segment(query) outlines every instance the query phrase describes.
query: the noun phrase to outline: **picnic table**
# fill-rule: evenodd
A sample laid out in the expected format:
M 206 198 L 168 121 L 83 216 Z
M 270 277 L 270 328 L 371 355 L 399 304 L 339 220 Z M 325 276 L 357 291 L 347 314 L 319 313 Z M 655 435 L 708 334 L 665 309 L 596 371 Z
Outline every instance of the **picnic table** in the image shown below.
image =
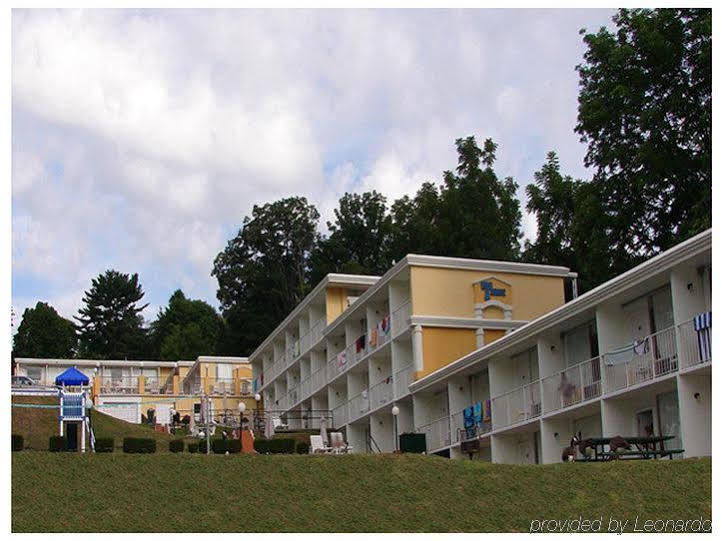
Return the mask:
M 678 455 L 684 452 L 684 449 L 664 449 L 664 442 L 675 438 L 675 436 L 666 436 L 665 435 L 644 437 L 640 436 L 622 438 L 634 448 L 627 450 L 621 450 L 618 452 L 605 451 L 603 448 L 611 443 L 612 438 L 587 438 L 586 441 L 591 445 L 593 456 L 580 459 L 582 461 L 593 461 L 608 460 L 613 458 L 628 459 L 641 459 L 660 458 L 666 456 L 672 459 L 675 454 Z

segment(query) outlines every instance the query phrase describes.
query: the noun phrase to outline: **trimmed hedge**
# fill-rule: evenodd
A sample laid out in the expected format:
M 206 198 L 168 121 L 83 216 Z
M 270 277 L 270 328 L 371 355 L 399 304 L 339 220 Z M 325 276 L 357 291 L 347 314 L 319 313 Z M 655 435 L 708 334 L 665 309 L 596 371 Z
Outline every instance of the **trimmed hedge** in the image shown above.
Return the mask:
M 228 439 L 224 440 L 219 438 L 211 440 L 211 446 L 212 452 L 216 454 L 235 453 L 240 453 L 241 448 L 241 444 L 240 440 L 234 439 Z M 205 449 L 205 446 L 202 448 Z
M 168 444 L 169 451 L 175 453 L 182 453 L 184 450 L 184 440 L 182 439 L 174 439 L 176 440 L 171 440 Z
M 199 449 L 199 444 L 196 442 L 189 442 L 187 448 L 188 452 L 191 453 L 197 453 Z
M 95 439 L 95 452 L 100 453 L 112 453 L 114 450 L 114 438 L 110 437 L 100 437 Z
M 303 442 L 299 442 L 296 446 L 296 453 L 299 454 L 308 454 L 310 446 L 307 443 Z
M 62 452 L 67 451 L 67 441 L 65 437 L 61 436 L 51 436 L 49 439 L 49 451 L 54 452 Z
M 123 439 L 123 451 L 126 453 L 156 453 L 156 440 L 149 438 L 137 438 L 127 437 Z
M 12 434 L 11 437 L 12 452 L 18 451 L 22 451 L 24 446 L 24 439 L 22 435 Z
M 293 454 L 296 448 L 296 443 L 294 439 L 284 438 L 279 438 L 277 439 L 256 439 L 254 442 L 254 448 L 257 453 L 264 454 Z
M 202 439 L 198 441 L 198 452 L 202 454 L 206 454 L 207 452 L 207 441 L 206 439 Z M 211 443 L 211 451 L 212 449 L 212 441 Z

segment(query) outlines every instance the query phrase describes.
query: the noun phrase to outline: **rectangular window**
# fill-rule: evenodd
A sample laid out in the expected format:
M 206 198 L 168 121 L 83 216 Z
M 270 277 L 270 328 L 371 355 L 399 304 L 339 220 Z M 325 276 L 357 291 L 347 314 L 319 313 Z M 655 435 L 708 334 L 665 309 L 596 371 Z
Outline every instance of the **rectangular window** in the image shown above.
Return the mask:
M 42 383 L 42 376 L 43 368 L 39 366 L 26 366 L 26 375 L 30 378 L 37 383 Z

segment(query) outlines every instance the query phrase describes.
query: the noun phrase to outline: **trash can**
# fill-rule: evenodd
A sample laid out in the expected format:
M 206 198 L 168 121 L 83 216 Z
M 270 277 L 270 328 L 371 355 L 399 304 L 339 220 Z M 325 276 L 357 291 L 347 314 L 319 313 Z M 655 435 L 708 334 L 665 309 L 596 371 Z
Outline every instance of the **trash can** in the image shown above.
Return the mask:
M 426 442 L 424 433 L 419 434 L 413 433 L 400 434 L 399 441 L 400 451 L 403 453 L 426 453 Z

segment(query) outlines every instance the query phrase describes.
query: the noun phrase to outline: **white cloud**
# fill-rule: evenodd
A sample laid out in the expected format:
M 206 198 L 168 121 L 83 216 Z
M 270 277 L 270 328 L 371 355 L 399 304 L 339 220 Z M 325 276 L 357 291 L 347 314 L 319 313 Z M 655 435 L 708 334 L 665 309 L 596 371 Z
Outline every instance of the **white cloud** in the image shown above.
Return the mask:
M 523 188 L 550 149 L 558 150 L 565 173 L 584 176 L 583 149 L 573 131 L 576 114 L 577 77 L 573 70 L 584 50 L 577 29 L 610 22 L 610 11 L 579 10 L 328 11 L 196 10 L 13 10 L 12 21 L 13 177 L 13 273 L 23 281 L 37 284 L 19 286 L 13 299 L 42 297 L 47 294 L 70 308 L 70 297 L 90 286 L 90 278 L 109 268 L 140 273 L 148 301 L 160 307 L 176 287 L 215 304 L 215 281 L 210 276 L 212 260 L 254 205 L 291 195 L 304 195 L 321 210 L 321 229 L 345 191 L 377 189 L 390 199 L 415 192 L 424 180 L 440 181 L 443 170 L 456 168 L 455 139 L 474 134 L 479 142 L 492 136 L 499 145 L 497 170 L 501 176 L 513 175 Z M 534 235 L 534 221 L 524 216 L 524 232 Z

